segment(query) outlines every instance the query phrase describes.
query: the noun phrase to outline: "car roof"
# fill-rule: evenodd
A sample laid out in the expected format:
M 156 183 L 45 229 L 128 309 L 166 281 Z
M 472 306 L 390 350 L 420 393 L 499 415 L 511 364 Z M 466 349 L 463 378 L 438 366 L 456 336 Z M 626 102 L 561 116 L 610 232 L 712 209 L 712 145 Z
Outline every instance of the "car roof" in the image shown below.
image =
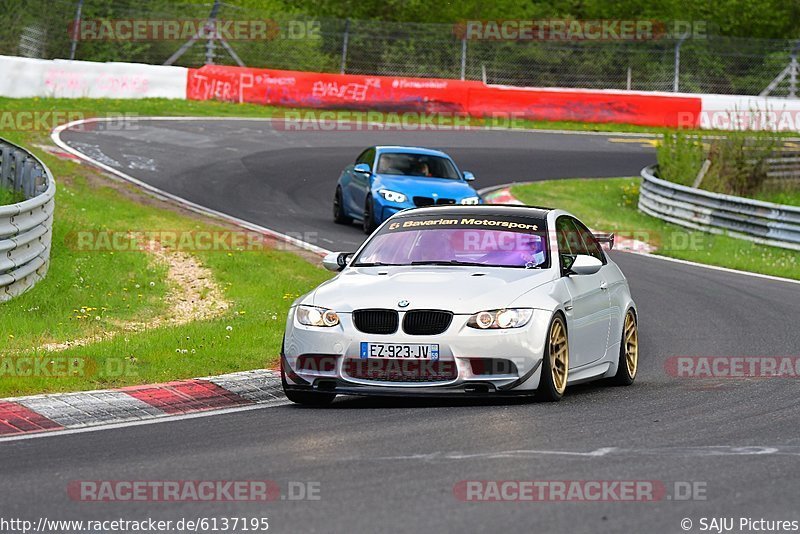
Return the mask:
M 379 152 L 407 153 L 414 154 L 420 154 L 434 156 L 440 156 L 450 158 L 445 152 L 438 150 L 420 147 L 395 145 L 379 145 L 374 147 Z
M 486 204 L 469 206 L 459 205 L 439 205 L 405 210 L 397 214 L 397 217 L 433 215 L 439 216 L 448 215 L 479 215 L 483 216 L 494 215 L 516 216 L 546 219 L 549 212 L 554 211 L 552 208 L 547 208 L 534 206 L 518 205 Z

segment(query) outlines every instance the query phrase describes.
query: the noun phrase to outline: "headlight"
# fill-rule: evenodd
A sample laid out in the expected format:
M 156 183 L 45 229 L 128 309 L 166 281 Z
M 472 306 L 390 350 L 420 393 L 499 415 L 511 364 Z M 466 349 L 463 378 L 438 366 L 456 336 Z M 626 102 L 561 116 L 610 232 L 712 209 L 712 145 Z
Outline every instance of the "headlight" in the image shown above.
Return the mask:
M 483 311 L 473 315 L 468 319 L 467 326 L 479 329 L 499 329 L 518 328 L 526 325 L 530 320 L 533 314 L 533 309 L 506 309 Z
M 381 196 L 388 201 L 391 202 L 401 203 L 406 201 L 407 196 L 401 193 L 385 189 L 383 189 L 378 191 Z
M 477 196 L 471 196 L 473 197 L 468 197 L 461 200 L 459 204 L 466 205 L 475 205 L 479 204 L 480 200 L 481 199 Z
M 339 324 L 339 317 L 335 311 L 323 308 L 311 306 L 299 305 L 296 310 L 296 316 L 299 323 L 307 326 L 328 327 L 332 327 Z

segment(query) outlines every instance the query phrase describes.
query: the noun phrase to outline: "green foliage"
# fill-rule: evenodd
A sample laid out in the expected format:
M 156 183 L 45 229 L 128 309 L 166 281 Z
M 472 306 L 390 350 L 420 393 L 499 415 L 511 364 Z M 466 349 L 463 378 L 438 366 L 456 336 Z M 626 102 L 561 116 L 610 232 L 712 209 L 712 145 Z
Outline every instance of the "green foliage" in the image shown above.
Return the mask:
M 684 185 L 691 185 L 700 170 L 705 159 L 705 154 L 701 139 L 696 136 L 681 131 L 673 133 L 665 133 L 657 149 L 657 156 L 660 178 Z
M 691 230 L 656 219 L 639 211 L 636 204 L 626 201 L 632 190 L 639 187 L 640 178 L 605 178 L 601 179 L 574 179 L 536 182 L 512 187 L 512 193 L 523 202 L 533 205 L 547 205 L 562 208 L 576 215 L 593 230 L 617 233 L 618 237 L 627 237 L 650 243 L 658 248 L 655 254 L 706 264 L 795 279 L 800 279 L 800 252 L 761 245 L 724 235 L 716 235 Z
M 664 134 L 663 139 L 657 150 L 660 177 L 673 182 L 689 186 L 693 184 L 706 159 L 711 163 L 700 185 L 701 189 L 738 196 L 751 197 L 765 191 L 768 170 L 767 161 L 780 145 L 780 138 L 768 132 L 758 132 L 737 130 L 721 135 L 709 136 L 704 139 L 697 135 L 691 135 L 681 132 Z
M 767 160 L 777 148 L 778 142 L 775 137 L 767 133 L 735 131 L 721 138 L 716 138 L 711 141 L 708 157 L 712 163 L 708 173 L 702 184 L 702 188 L 712 191 L 739 196 L 750 197 L 762 189 L 767 178 Z
M 742 37 L 769 38 L 795 38 L 800 36 L 800 3 L 783 0 L 724 0 L 713 2 L 687 2 L 683 0 L 661 0 L 657 2 L 645 0 L 535 0 L 528 2 L 518 2 L 514 0 L 497 0 L 490 2 L 479 0 L 463 0 L 459 2 L 431 2 L 423 0 L 297 0 L 294 5 L 305 13 L 328 17 L 396 21 L 449 23 L 467 19 L 562 18 L 585 19 L 637 19 L 642 18 L 660 20 L 706 21 L 722 35 Z
M 21 192 L 15 191 L 0 187 L 0 206 L 8 205 L 17 203 L 25 200 L 24 196 Z
M 689 39 L 682 45 L 680 86 L 683 91 L 734 94 L 758 94 L 788 63 L 792 40 L 800 37 L 800 3 L 780 0 L 729 0 L 716 3 L 630 0 L 535 0 L 523 3 L 514 0 L 443 2 L 420 0 L 233 0 L 221 3 L 220 20 L 273 20 L 285 30 L 287 21 L 314 21 L 319 24 L 320 34 L 305 38 L 230 41 L 230 45 L 247 66 L 304 71 L 339 72 L 346 19 L 351 20 L 347 69 L 349 73 L 459 78 L 461 71 L 461 45 L 453 25 L 467 20 L 516 20 L 550 19 L 686 21 L 706 24 L 710 38 Z M 489 82 L 501 84 L 625 89 L 630 67 L 633 90 L 672 90 L 675 40 L 667 38 L 644 42 L 596 41 L 553 42 L 469 41 L 468 46 L 466 78 L 480 80 L 485 67 Z M 69 25 L 74 16 L 77 0 L 0 0 L 4 24 L 0 25 L 0 54 L 17 55 L 23 33 L 43 31 L 43 58 L 68 58 L 71 49 Z M 131 0 L 84 0 L 83 20 L 111 19 L 202 20 L 210 15 L 211 4 L 151 0 L 145 4 Z M 162 64 L 178 49 L 184 41 L 84 40 L 77 43 L 76 59 L 94 61 L 120 61 Z M 206 41 L 195 42 L 175 64 L 194 68 L 206 64 Z M 213 63 L 234 65 L 234 60 L 217 42 L 213 51 Z

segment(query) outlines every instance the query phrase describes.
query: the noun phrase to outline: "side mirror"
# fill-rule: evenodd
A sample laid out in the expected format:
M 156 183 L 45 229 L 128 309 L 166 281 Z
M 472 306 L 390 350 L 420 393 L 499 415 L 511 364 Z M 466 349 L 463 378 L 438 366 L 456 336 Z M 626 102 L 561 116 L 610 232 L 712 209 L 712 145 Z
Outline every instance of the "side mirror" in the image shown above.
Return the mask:
M 463 177 L 465 181 L 470 182 L 475 180 L 475 176 L 472 172 L 468 171 L 464 171 L 463 173 Z
M 361 164 L 358 164 L 353 167 L 353 171 L 360 174 L 364 174 L 368 175 L 372 174 L 369 165 L 368 165 L 364 163 L 359 163 Z
M 328 254 L 323 258 L 322 263 L 323 267 L 329 271 L 338 272 L 343 270 L 347 265 L 349 261 L 349 257 L 355 253 L 349 252 L 333 252 Z
M 615 234 L 611 233 L 605 234 L 593 234 L 595 238 L 599 243 L 603 244 L 607 244 L 609 249 L 613 249 L 615 242 Z
M 578 275 L 590 275 L 599 272 L 603 265 L 602 261 L 594 257 L 587 255 L 582 255 L 578 254 L 572 264 L 569 268 L 569 272 Z

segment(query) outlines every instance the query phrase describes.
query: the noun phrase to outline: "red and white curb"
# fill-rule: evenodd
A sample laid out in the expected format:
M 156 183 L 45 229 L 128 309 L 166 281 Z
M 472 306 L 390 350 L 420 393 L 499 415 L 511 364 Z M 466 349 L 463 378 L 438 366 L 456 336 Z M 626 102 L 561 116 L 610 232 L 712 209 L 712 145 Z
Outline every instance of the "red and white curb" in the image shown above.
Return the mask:
M 657 248 L 646 242 L 617 235 L 615 237 L 614 250 L 644 254 L 650 254 L 655 252 Z M 511 193 L 511 186 L 507 186 L 492 190 L 483 194 L 483 199 L 489 203 L 497 204 L 524 205 L 524 203 L 519 200 Z
M 284 400 L 279 372 L 263 369 L 216 376 L 157 384 L 133 386 L 118 389 L 0 399 L 0 439 L 31 434 L 137 422 L 172 416 L 276 403 Z

